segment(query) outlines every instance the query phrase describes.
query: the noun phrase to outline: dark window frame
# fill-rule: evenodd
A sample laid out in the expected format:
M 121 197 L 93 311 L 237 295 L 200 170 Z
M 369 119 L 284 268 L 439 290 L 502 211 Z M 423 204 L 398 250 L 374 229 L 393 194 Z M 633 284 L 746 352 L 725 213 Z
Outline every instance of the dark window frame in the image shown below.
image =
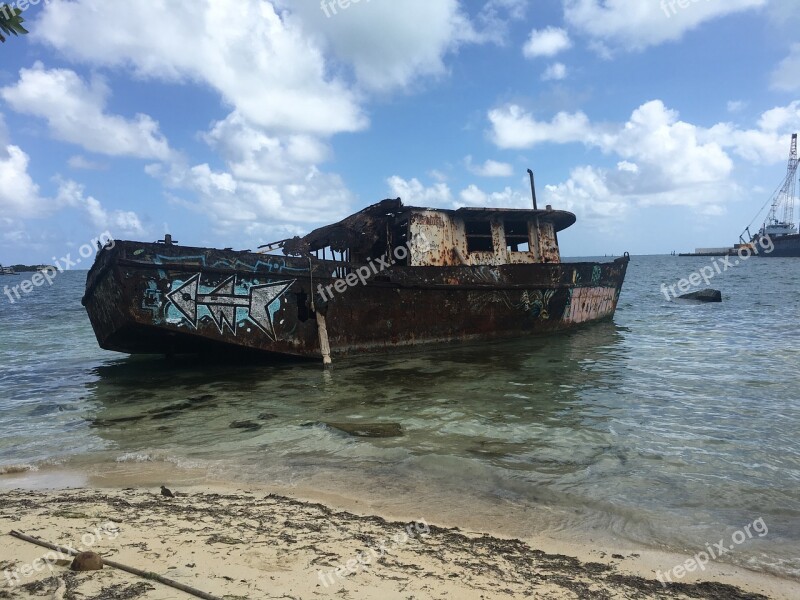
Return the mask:
M 530 232 L 528 222 L 524 221 L 509 219 L 503 221 L 506 249 L 510 252 L 530 252 L 531 244 Z M 519 250 L 519 246 L 527 245 L 528 250 Z
M 493 253 L 495 252 L 491 221 L 481 220 L 464 220 L 464 227 L 468 253 Z

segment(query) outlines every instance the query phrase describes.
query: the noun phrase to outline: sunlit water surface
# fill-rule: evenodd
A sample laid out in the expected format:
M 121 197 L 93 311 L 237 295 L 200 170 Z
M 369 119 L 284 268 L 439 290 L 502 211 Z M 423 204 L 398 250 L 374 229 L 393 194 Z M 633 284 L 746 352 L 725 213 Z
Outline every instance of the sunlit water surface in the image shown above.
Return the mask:
M 304 485 L 364 498 L 364 505 L 390 505 L 486 519 L 486 529 L 580 539 L 588 534 L 605 534 L 660 549 L 695 552 L 762 518 L 770 533 L 747 540 L 725 559 L 782 576 L 800 577 L 800 343 L 800 259 L 753 259 L 715 278 L 711 284 L 724 292 L 723 304 L 703 305 L 668 302 L 660 289 L 710 263 L 709 258 L 633 257 L 615 320 L 560 336 L 485 345 L 429 349 L 341 361 L 327 374 L 314 361 L 276 365 L 199 363 L 117 355 L 99 350 L 80 301 L 85 273 L 64 273 L 52 288 L 41 288 L 13 305 L 0 295 L 0 473 L 54 467 L 86 470 L 112 464 L 151 463 L 198 469 L 212 478 L 253 483 Z M 323 424 L 342 422 L 400 424 L 403 435 L 389 438 L 356 438 Z M 0 278 L 0 286 L 19 283 L 20 276 Z

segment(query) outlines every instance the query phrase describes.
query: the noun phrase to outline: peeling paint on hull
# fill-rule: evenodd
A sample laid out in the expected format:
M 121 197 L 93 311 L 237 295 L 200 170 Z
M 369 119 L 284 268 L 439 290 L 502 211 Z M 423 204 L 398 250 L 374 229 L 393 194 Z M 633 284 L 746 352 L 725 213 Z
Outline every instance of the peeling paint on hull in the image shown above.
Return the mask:
M 334 270 L 341 276 L 342 264 L 315 259 L 284 257 L 242 252 L 117 241 L 115 248 L 101 250 L 88 276 L 86 294 L 83 301 L 101 348 L 127 353 L 174 354 L 204 352 L 226 352 L 237 349 L 308 358 L 321 356 L 314 309 L 325 314 L 332 354 L 340 356 L 424 344 L 509 338 L 552 333 L 614 316 L 629 259 L 625 257 L 610 263 L 523 264 L 447 267 L 408 267 L 396 266 L 323 302 L 316 290 L 336 282 Z

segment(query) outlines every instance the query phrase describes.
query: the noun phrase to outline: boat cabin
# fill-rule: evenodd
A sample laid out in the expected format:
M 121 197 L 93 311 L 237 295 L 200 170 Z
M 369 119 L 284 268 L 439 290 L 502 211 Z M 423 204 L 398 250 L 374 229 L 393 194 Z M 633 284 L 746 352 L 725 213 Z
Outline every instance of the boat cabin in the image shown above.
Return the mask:
M 575 214 L 554 210 L 549 206 L 544 210 L 469 208 L 450 210 L 404 206 L 399 198 L 377 203 L 337 223 L 315 230 L 302 239 L 285 243 L 284 252 L 288 254 L 310 254 L 322 260 L 340 261 L 352 264 L 363 264 L 380 256 L 391 256 L 400 266 L 436 267 L 547 263 L 560 263 L 558 233 L 576 222 Z

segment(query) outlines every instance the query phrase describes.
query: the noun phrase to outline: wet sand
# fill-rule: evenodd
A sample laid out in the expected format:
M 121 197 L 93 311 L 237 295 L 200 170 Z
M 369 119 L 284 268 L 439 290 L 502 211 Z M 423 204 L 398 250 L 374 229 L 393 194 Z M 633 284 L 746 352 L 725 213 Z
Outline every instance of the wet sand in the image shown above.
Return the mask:
M 157 582 L 110 568 L 88 573 L 71 573 L 65 561 L 51 569 L 36 561 L 49 551 L 10 536 L 12 529 L 63 546 L 94 550 L 105 558 L 183 583 L 220 598 L 468 599 L 506 598 L 589 599 L 631 598 L 748 600 L 797 598 L 798 584 L 724 564 L 711 564 L 699 579 L 696 572 L 665 588 L 655 577 L 656 568 L 667 570 L 686 561 L 686 556 L 595 545 L 589 541 L 581 546 L 549 540 L 522 540 L 460 529 L 452 523 L 428 523 L 418 516 L 357 514 L 345 498 L 324 498 L 324 503 L 310 500 L 308 492 L 293 491 L 294 498 L 260 489 L 244 490 L 222 485 L 179 489 L 175 498 L 164 497 L 156 487 L 0 491 L 0 598 L 177 599 L 193 597 Z M 26 565 L 37 565 L 43 569 L 26 576 Z

